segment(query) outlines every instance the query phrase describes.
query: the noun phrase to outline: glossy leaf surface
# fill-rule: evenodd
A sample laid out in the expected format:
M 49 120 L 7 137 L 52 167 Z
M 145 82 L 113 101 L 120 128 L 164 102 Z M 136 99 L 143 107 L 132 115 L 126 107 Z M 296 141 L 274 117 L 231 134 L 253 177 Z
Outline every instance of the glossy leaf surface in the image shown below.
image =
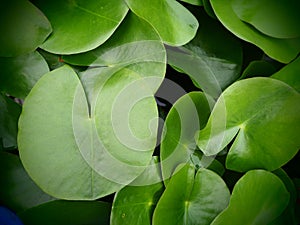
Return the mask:
M 0 183 L 1 187 L 0 192 L 0 199 L 1 203 L 8 207 L 12 210 L 18 213 L 38 205 L 49 201 L 53 200 L 53 198 L 41 191 L 34 183 L 27 174 L 24 169 L 20 161 L 19 157 L 9 153 L 1 152 L 0 155 L 0 171 L 1 169 L 0 178 Z
M 229 201 L 230 195 L 229 191 L 224 181 L 215 173 L 209 170 L 203 168 L 199 169 L 195 176 L 195 168 L 187 163 L 186 165 L 180 165 L 175 174 L 171 179 L 165 191 L 159 201 L 153 215 L 153 225 L 172 225 L 177 224 L 192 225 L 209 225 L 218 214 L 227 207 Z
M 184 2 L 194 5 L 201 6 L 203 4 L 202 1 L 203 0 L 182 0 L 180 1 Z
M 299 92 L 300 92 L 300 81 L 299 77 L 300 71 L 300 57 L 299 57 L 292 62 L 284 67 L 279 71 L 271 76 L 274 78 L 282 81 L 286 83 L 292 87 Z
M 281 62 L 286 63 L 290 62 L 296 57 L 300 50 L 300 43 L 299 38 L 289 39 L 280 39 L 271 37 L 263 34 L 254 28 L 240 20 L 232 8 L 231 4 L 224 4 L 224 0 L 211 0 L 212 6 L 217 17 L 222 23 L 225 27 L 238 37 L 257 46 L 263 50 L 267 55 Z
M 210 107 L 215 103 L 210 97 L 206 97 L 202 92 L 192 92 L 183 96 L 177 100 L 167 115 L 163 130 L 160 155 L 162 169 L 162 173 L 164 180 L 169 179 L 175 169 L 179 164 L 188 162 L 196 149 L 196 142 L 195 144 L 194 136 L 197 130 L 204 128 L 210 114 Z M 205 160 L 203 157 L 203 163 Z
M 152 167 L 147 170 L 140 175 L 135 181 L 116 193 L 113 203 L 111 217 L 111 224 L 118 225 L 127 225 L 136 224 L 151 225 L 153 211 L 163 191 L 163 183 L 161 182 L 161 178 L 159 165 L 157 160 L 155 160 Z
M 42 56 L 37 52 L 33 52 L 28 54 L 16 57 L 4 58 L 5 57 L 0 58 L 0 66 L 2 70 L 0 76 L 0 89 L 11 95 L 15 97 L 24 99 L 27 95 L 31 89 L 40 77 L 49 71 L 48 65 Z
M 0 57 L 13 57 L 24 54 L 34 51 L 37 47 L 43 43 L 47 37 L 52 31 L 51 25 L 45 16 L 41 13 L 39 9 L 34 6 L 30 1 L 26 0 L 13 0 L 9 1 L 1 1 L 0 6 L 1 10 L 0 19 L 0 28 L 1 32 L 0 41 Z
M 300 146 L 300 142 L 296 135 L 300 132 L 300 117 L 299 113 L 300 107 L 299 103 L 300 99 L 300 94 L 283 82 L 274 79 L 261 77 L 259 78 L 251 78 L 236 82 L 223 92 L 216 104 L 209 119 L 207 126 L 201 131 L 198 140 L 198 147 L 207 155 L 213 155 L 218 153 L 234 139 L 226 160 L 226 167 L 237 171 L 245 171 L 256 168 L 264 168 L 268 170 L 273 170 L 279 168 L 291 159 L 297 152 Z
M 99 1 L 95 0 L 87 1 L 78 0 L 70 1 L 45 1 L 39 0 L 34 2 L 45 14 L 50 21 L 53 28 L 53 34 L 40 46 L 45 50 L 53 53 L 66 54 L 73 54 L 88 51 L 97 47 L 105 42 L 117 28 L 129 10 L 123 0 L 107 0 Z
M 216 21 L 207 16 L 205 12 L 202 11 L 198 13 L 200 27 L 196 36 L 191 42 L 181 47 L 167 47 L 168 61 L 170 65 L 174 66 L 190 76 L 196 85 L 196 86 L 200 88 L 206 93 L 216 98 L 221 94 L 222 90 L 235 81 L 239 77 L 242 61 L 242 49 L 239 41 L 233 36 Z
M 129 7 L 135 14 L 149 22 L 158 32 L 162 39 L 166 44 L 173 45 L 177 46 L 185 44 L 191 40 L 195 35 L 198 28 L 198 23 L 196 18 L 185 8 L 181 4 L 176 1 L 172 0 L 146 0 L 142 1 L 136 0 L 125 0 L 125 1 Z
M 211 224 L 214 225 L 226 225 L 230 224 L 234 225 L 247 224 L 263 225 L 268 224 L 283 212 L 287 205 L 289 200 L 289 194 L 281 180 L 275 175 L 269 172 L 262 170 L 254 170 L 246 173 L 236 184 L 233 190 L 229 205 Z
M 18 119 L 21 112 L 21 107 L 11 99 L 8 97 L 1 94 L 0 95 L 0 145 L 4 148 L 16 148 L 17 146 Z
M 68 224 L 77 225 L 87 224 L 92 225 L 105 225 L 109 224 L 109 219 L 111 204 L 106 202 L 96 201 L 86 202 L 88 201 L 69 201 L 57 200 L 55 201 L 39 205 L 19 214 L 19 216 L 24 224 L 25 225 L 54 225 L 52 224 L 60 225 L 64 225 Z
M 265 34 L 277 38 L 293 38 L 300 37 L 300 27 L 299 23 L 300 17 L 299 10 L 300 12 L 300 2 L 297 0 L 292 0 L 288 1 L 282 0 L 256 0 L 252 1 L 242 0 L 232 0 L 231 3 L 233 9 L 237 16 L 243 21 L 250 24 L 256 28 L 256 29 Z

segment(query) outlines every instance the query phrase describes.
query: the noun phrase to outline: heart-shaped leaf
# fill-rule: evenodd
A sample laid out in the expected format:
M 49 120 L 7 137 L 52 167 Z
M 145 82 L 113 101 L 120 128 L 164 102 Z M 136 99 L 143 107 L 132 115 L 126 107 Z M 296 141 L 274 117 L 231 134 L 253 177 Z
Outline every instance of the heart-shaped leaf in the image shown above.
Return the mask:
M 34 2 L 45 14 L 50 21 L 53 28 L 53 34 L 40 46 L 45 50 L 53 53 L 64 54 L 73 54 L 88 51 L 97 47 L 105 42 L 113 33 L 117 28 L 125 16 L 128 11 L 128 8 L 123 0 L 105 0 L 99 1 L 95 0 L 85 1 L 78 0 L 68 1 L 48 1 L 38 0 Z
M 0 145 L 0 149 L 3 148 L 16 148 L 17 146 L 18 119 L 21 112 L 21 107 L 11 99 L 4 95 L 0 94 Z
M 118 225 L 129 225 L 136 224 L 151 225 L 152 215 L 155 207 L 163 191 L 163 185 L 161 181 L 160 183 L 161 178 L 160 171 L 157 158 L 155 158 L 151 167 L 140 175 L 133 183 L 116 193 L 113 203 L 111 217 L 111 224 Z
M 289 200 L 289 194 L 281 180 L 275 175 L 270 172 L 262 170 L 254 170 L 246 173 L 236 184 L 233 190 L 229 205 L 210 225 L 225 225 L 232 224 L 230 225 L 250 224 L 263 225 L 268 224 L 283 212 L 287 205 Z
M 0 171 L 1 169 L 0 178 L 0 187 L 1 185 L 0 194 L 0 199 L 1 203 L 18 213 L 38 205 L 49 201 L 53 200 L 53 198 L 41 191 L 30 178 L 27 174 L 22 165 L 18 156 L 8 153 L 4 152 L 0 152 Z
M 165 183 L 167 183 L 167 179 L 169 179 L 175 169 L 179 164 L 188 162 L 196 149 L 196 144 L 194 138 L 196 131 L 204 127 L 210 114 L 210 107 L 212 107 L 215 102 L 211 98 L 206 96 L 201 92 L 192 92 L 183 96 L 175 102 L 168 114 L 163 129 L 161 146 L 160 157 L 161 161 L 162 173 Z M 206 159 L 211 162 L 212 160 Z M 202 161 L 205 161 L 204 157 Z
M 64 225 L 68 224 L 77 225 L 87 224 L 92 225 L 104 225 L 109 224 L 109 219 L 111 204 L 106 202 L 96 201 L 69 201 L 57 200 L 55 201 L 39 205 L 19 214 L 19 216 L 24 224 L 25 225 L 54 225 L 52 224 L 60 225 Z
M 40 77 L 49 71 L 48 65 L 43 57 L 37 52 L 33 52 L 28 54 L 16 57 L 4 57 L 0 58 L 0 66 L 2 70 L 0 76 L 0 89 L 11 95 L 15 97 L 24 99 L 27 95 L 31 89 Z
M 195 35 L 198 28 L 198 23 L 196 18 L 185 8 L 181 4 L 176 1 L 172 0 L 146 0 L 142 1 L 138 0 L 125 0 L 125 1 L 129 7 L 135 14 L 149 22 L 158 32 L 162 39 L 166 44 L 178 46 L 188 43 Z
M 237 39 L 225 29 L 216 21 L 207 16 L 205 12 L 199 11 L 197 14 L 199 18 L 200 28 L 195 38 L 185 46 L 179 47 L 167 47 L 168 63 L 178 69 L 190 76 L 194 83 L 206 93 L 216 98 L 221 94 L 222 90 L 235 81 L 239 77 L 242 63 L 242 49 L 239 40 Z
M 282 81 L 286 83 L 292 87 L 299 92 L 300 92 L 300 81 L 299 77 L 300 69 L 300 57 L 299 57 L 292 62 L 281 69 L 281 70 L 271 76 L 274 78 Z
M 271 37 L 263 34 L 250 25 L 245 23 L 238 18 L 233 9 L 231 4 L 222 0 L 211 0 L 211 4 L 213 8 L 216 15 L 225 27 L 238 37 L 259 47 L 268 55 L 272 58 L 284 63 L 287 63 L 293 60 L 298 54 L 300 50 L 300 43 L 299 38 L 291 39 L 280 39 Z
M 13 57 L 24 54 L 34 51 L 37 47 L 43 43 L 47 37 L 52 31 L 51 25 L 45 16 L 41 13 L 39 9 L 34 6 L 30 1 L 26 0 L 12 0 L 8 1 L 1 1 L 0 6 L 1 10 L 0 19 L 0 28 L 1 32 L 0 39 L 0 57 Z
M 157 204 L 153 217 L 153 225 L 172 225 L 177 224 L 192 225 L 209 225 L 218 214 L 227 207 L 229 201 L 230 195 L 229 191 L 224 181 L 215 173 L 209 170 L 202 168 L 198 170 L 196 174 L 193 166 L 188 164 L 184 165 L 180 165 L 174 175 L 171 179 L 165 191 Z
M 226 162 L 226 167 L 238 171 L 245 171 L 255 168 L 264 168 L 268 170 L 274 170 L 280 167 L 290 160 L 297 152 L 300 147 L 300 139 L 297 137 L 300 132 L 300 116 L 299 112 L 300 108 L 300 94 L 283 82 L 269 78 L 257 77 L 236 82 L 223 92 L 214 107 L 206 127 L 201 131 L 198 140 L 198 147 L 207 155 L 213 155 L 219 152 L 235 138 L 227 157 Z
M 300 37 L 300 27 L 299 23 L 300 17 L 299 10 L 300 12 L 300 5 L 298 0 L 291 0 L 287 2 L 284 0 L 256 0 L 252 1 L 240 0 L 232 0 L 231 3 L 233 9 L 235 13 L 241 20 L 254 26 L 256 29 L 265 34 L 277 38 L 293 38 Z

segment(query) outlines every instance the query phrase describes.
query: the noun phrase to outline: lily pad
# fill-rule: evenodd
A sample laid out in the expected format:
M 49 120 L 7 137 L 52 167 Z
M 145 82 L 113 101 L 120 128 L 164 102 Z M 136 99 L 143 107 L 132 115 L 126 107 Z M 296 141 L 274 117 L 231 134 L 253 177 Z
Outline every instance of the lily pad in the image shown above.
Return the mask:
M 1 169 L 0 178 L 0 183 L 1 187 L 0 192 L 0 199 L 1 203 L 18 213 L 19 213 L 40 204 L 54 200 L 53 198 L 42 191 L 30 178 L 27 174 L 22 165 L 18 156 L 8 153 L 4 152 L 0 152 L 0 171 Z
M 299 92 L 300 92 L 300 81 L 299 77 L 300 71 L 300 57 L 299 57 L 292 62 L 284 67 L 279 71 L 271 76 L 273 77 L 272 78 L 280 80 L 286 83 L 292 87 Z
M 105 225 L 109 223 L 109 219 L 111 204 L 106 202 L 96 201 L 69 201 L 58 200 L 51 202 L 40 205 L 27 210 L 19 214 L 19 216 L 24 224 L 25 225 L 41 225 L 39 224 L 48 225 L 54 225 L 52 224 L 60 225 L 64 225 L 68 224 L 77 225 L 87 224 L 92 225 Z
M 161 161 L 162 173 L 165 184 L 167 184 L 169 179 L 177 166 L 182 163 L 188 162 L 196 149 L 196 144 L 194 138 L 196 131 L 204 127 L 210 114 L 210 107 L 212 107 L 214 103 L 213 99 L 200 92 L 192 92 L 183 96 L 177 100 L 167 115 L 163 129 L 161 146 L 160 157 Z M 205 159 L 197 157 L 200 162 L 204 163 Z M 208 166 L 214 159 L 207 159 Z
M 239 77 L 242 63 L 242 49 L 240 41 L 236 38 L 215 20 L 211 18 L 202 10 L 196 13 L 199 20 L 200 27 L 196 36 L 191 42 L 181 47 L 167 47 L 168 63 L 190 76 L 196 86 L 202 89 L 206 93 L 216 98 L 220 95 L 222 91 Z
M 198 140 L 198 147 L 207 155 L 213 155 L 219 152 L 233 140 L 234 140 L 226 159 L 226 167 L 233 170 L 242 172 L 257 168 L 264 168 L 268 170 L 273 170 L 277 169 L 289 161 L 297 153 L 300 146 L 300 142 L 297 136 L 300 132 L 300 116 L 299 112 L 300 108 L 300 94 L 291 87 L 280 81 L 270 78 L 257 77 L 243 80 L 236 82 L 224 91 L 216 103 L 206 126 L 200 133 Z
M 23 99 L 25 98 L 31 89 L 41 76 L 50 71 L 44 58 L 37 52 L 33 52 L 28 54 L 16 57 L 5 57 L 0 58 L 0 66 L 2 70 L 0 76 L 0 89 L 5 92 L 15 97 Z
M 41 45 L 52 31 L 51 25 L 47 19 L 40 10 L 33 5 L 30 1 L 26 0 L 12 0 L 8 1 L 1 1 L 0 6 L 1 10 L 0 19 L 0 28 L 1 32 L 0 39 L 0 57 L 13 57 L 31 52 L 38 48 L 39 45 Z
M 267 55 L 283 63 L 287 63 L 293 60 L 298 54 L 300 50 L 300 38 L 284 39 L 280 39 L 276 38 L 263 34 L 259 31 L 250 25 L 241 21 L 234 11 L 231 4 L 226 3 L 222 0 L 211 0 L 211 4 L 217 17 L 226 28 L 238 37 L 257 46 L 263 50 Z
M 118 225 L 129 225 L 136 224 L 151 225 L 153 211 L 164 189 L 163 184 L 161 180 L 160 170 L 157 158 L 153 160 L 153 167 L 152 167 L 141 174 L 135 181 L 116 193 L 113 203 L 111 217 L 111 224 Z
M 170 45 L 179 46 L 188 43 L 195 35 L 198 28 L 198 22 L 196 18 L 184 7 L 176 1 L 172 0 L 146 0 L 142 1 L 138 0 L 125 0 L 129 8 L 138 16 L 144 19 L 150 23 L 158 32 L 162 39 L 165 43 Z
M 158 202 L 153 215 L 153 225 L 159 225 L 163 224 L 168 225 L 180 224 L 191 225 L 209 225 L 218 214 L 227 207 L 229 201 L 230 195 L 229 191 L 224 181 L 215 173 L 209 170 L 202 168 L 196 172 L 193 166 L 187 164 L 185 165 L 180 165 L 174 175 L 171 179 L 166 189 Z
M 250 224 L 263 225 L 268 224 L 282 213 L 289 201 L 289 193 L 286 189 L 282 181 L 275 175 L 270 172 L 262 170 L 254 170 L 246 173 L 236 184 L 233 190 L 229 205 L 224 211 L 215 218 L 211 225 L 222 225 L 233 224 L 231 225 Z
M 50 1 L 37 0 L 35 3 L 49 19 L 53 28 L 53 33 L 41 46 L 41 48 L 51 53 L 66 54 L 72 54 L 89 51 L 103 44 L 114 32 L 120 24 L 128 12 L 128 8 L 123 0 L 105 0 L 99 1 L 95 0 L 87 1 L 78 0 L 68 1 L 60 1 L 56 0 Z
M 293 38 L 300 37 L 300 27 L 299 23 L 300 17 L 299 10 L 300 12 L 300 5 L 298 0 L 290 0 L 288 3 L 284 0 L 256 0 L 252 1 L 242 0 L 232 0 L 231 3 L 233 9 L 236 15 L 243 21 L 250 24 L 256 28 L 256 29 L 265 34 L 277 38 Z

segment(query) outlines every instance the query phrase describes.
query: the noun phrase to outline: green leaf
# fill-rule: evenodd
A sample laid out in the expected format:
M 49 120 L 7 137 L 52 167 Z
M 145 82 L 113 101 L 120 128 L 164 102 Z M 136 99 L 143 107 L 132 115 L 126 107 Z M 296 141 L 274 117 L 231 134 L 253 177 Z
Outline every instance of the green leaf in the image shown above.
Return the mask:
M 240 78 L 241 79 L 260 76 L 266 77 L 270 76 L 276 72 L 276 70 L 274 66 L 270 63 L 268 61 L 258 60 L 254 60 L 256 61 L 251 61 L 250 63 L 243 72 Z
M 194 138 L 196 131 L 204 127 L 210 114 L 210 108 L 215 103 L 209 96 L 205 96 L 202 92 L 192 92 L 183 96 L 175 102 L 168 114 L 163 128 L 160 155 L 163 179 L 166 185 L 168 180 L 177 166 L 181 163 L 185 163 L 189 161 L 191 156 L 196 151 L 196 144 Z M 202 157 L 204 158 L 198 159 L 207 167 L 211 163 L 213 159 Z
M 292 62 L 281 69 L 281 70 L 271 76 L 274 78 L 282 81 L 286 83 L 292 87 L 299 92 L 300 92 L 300 81 L 299 77 L 300 69 L 300 57 L 299 57 Z
M 105 42 L 113 33 L 117 28 L 129 10 L 123 0 L 105 0 L 99 1 L 95 0 L 87 1 L 78 0 L 68 1 L 57 1 L 59 0 L 47 1 L 39 0 L 34 2 L 45 14 L 47 16 L 53 27 L 53 33 L 41 46 L 41 48 L 52 53 L 65 54 L 73 54 L 88 51 L 97 47 Z
M 179 224 L 190 225 L 209 225 L 214 218 L 223 210 L 227 207 L 229 201 L 230 195 L 229 191 L 224 182 L 217 174 L 209 170 L 203 168 L 199 169 L 195 176 L 195 168 L 187 163 L 185 166 L 180 165 L 174 175 L 171 179 L 165 191 L 159 201 L 153 215 L 153 225 L 162 225 L 160 224 L 169 225 Z
M 211 0 L 211 4 L 217 17 L 225 27 L 238 37 L 257 46 L 263 50 L 267 55 L 281 62 L 286 63 L 291 61 L 298 55 L 300 48 L 300 43 L 299 38 L 291 39 L 280 39 L 268 36 L 263 34 L 248 24 L 247 24 L 240 20 L 229 3 L 226 3 L 222 0 Z
M 1 203 L 18 213 L 43 203 L 53 200 L 53 198 L 49 196 L 40 190 L 29 177 L 23 167 L 20 161 L 19 157 L 9 153 L 4 152 L 0 152 L 0 171 L 1 169 L 0 178 L 0 187 L 1 185 L 0 194 L 0 199 Z
M 129 8 L 138 16 L 144 19 L 150 23 L 158 32 L 162 39 L 166 44 L 178 46 L 188 43 L 195 35 L 198 28 L 198 23 L 196 18 L 185 8 L 179 3 L 173 0 L 146 0 L 142 1 L 138 0 L 125 0 Z
M 264 225 L 269 223 L 282 213 L 289 201 L 289 194 L 281 180 L 275 175 L 269 172 L 262 170 L 254 170 L 246 173 L 236 184 L 233 190 L 229 205 L 224 211 L 215 218 L 211 225 L 225 225 L 229 224 L 234 225 L 247 224 Z
M 17 128 L 18 120 L 19 116 L 21 112 L 21 107 L 11 99 L 4 95 L 0 94 L 0 146 L 1 144 L 3 148 L 16 148 L 17 146 L 17 138 L 18 126 Z
M 0 58 L 0 65 L 1 69 L 0 80 L 0 89 L 4 91 L 12 96 L 23 99 L 26 97 L 31 89 L 40 77 L 49 71 L 48 65 L 43 57 L 37 52 L 33 52 L 28 54 L 16 57 L 10 58 Z
M 184 46 L 180 47 L 167 47 L 168 63 L 184 72 L 191 77 L 197 87 L 201 88 L 206 93 L 216 98 L 221 94 L 222 90 L 235 81 L 240 75 L 242 60 L 242 50 L 240 42 L 216 21 L 207 16 L 205 12 L 198 11 L 198 15 L 200 23 L 200 28 L 195 38 L 191 42 Z
M 59 200 L 47 203 L 34 207 L 24 212 L 19 214 L 20 218 L 25 225 L 54 225 L 52 224 L 61 225 L 71 224 L 74 225 L 80 225 L 84 224 L 93 225 L 105 225 L 109 224 L 109 220 L 110 210 L 111 206 L 110 203 L 97 201 L 68 201 Z
M 96 49 L 85 53 L 63 56 L 62 59 L 66 62 L 74 65 L 85 66 L 109 66 L 109 67 L 121 65 L 125 66 L 128 64 L 133 64 L 136 62 L 146 62 L 165 61 L 165 50 L 157 33 L 149 23 L 130 12 L 129 12 L 118 29 L 116 31 L 105 43 Z M 151 68 L 153 69 L 157 67 L 164 68 L 165 66 L 161 64 Z M 158 70 L 157 73 L 161 73 Z
M 180 1 L 184 2 L 194 5 L 198 6 L 202 6 L 203 2 L 202 4 L 202 0 L 182 0 Z
M 256 168 L 264 168 L 268 170 L 274 170 L 280 167 L 289 161 L 297 152 L 300 146 L 300 142 L 297 136 L 300 132 L 300 114 L 298 113 L 300 109 L 300 94 L 289 86 L 282 82 L 274 79 L 258 77 L 239 81 L 235 83 L 225 90 L 218 100 L 212 112 L 206 127 L 200 133 L 198 140 L 198 147 L 207 155 L 213 155 L 218 153 L 234 139 L 226 160 L 226 167 L 236 171 L 245 171 Z
M 0 57 L 13 57 L 24 54 L 34 51 L 37 47 L 43 43 L 47 37 L 52 31 L 51 25 L 45 16 L 30 2 L 26 0 L 12 0 L 8 1 L 1 1 L 0 6 L 1 10 L 0 19 L 0 28 L 1 32 L 0 41 Z
M 152 167 L 141 174 L 135 181 L 116 193 L 113 203 L 111 217 L 111 224 L 118 225 L 118 224 L 123 225 L 141 224 L 146 225 L 151 225 L 152 215 L 158 201 L 163 191 L 163 184 L 160 182 L 156 182 L 161 180 L 160 170 L 157 158 L 153 162 Z
M 300 17 L 299 10 L 300 12 L 300 5 L 298 0 L 291 0 L 287 2 L 284 0 L 256 0 L 252 1 L 240 0 L 232 0 L 231 3 L 233 9 L 236 15 L 243 21 L 250 24 L 256 28 L 256 29 L 265 34 L 277 38 L 293 38 L 300 37 L 300 27 L 299 23 Z

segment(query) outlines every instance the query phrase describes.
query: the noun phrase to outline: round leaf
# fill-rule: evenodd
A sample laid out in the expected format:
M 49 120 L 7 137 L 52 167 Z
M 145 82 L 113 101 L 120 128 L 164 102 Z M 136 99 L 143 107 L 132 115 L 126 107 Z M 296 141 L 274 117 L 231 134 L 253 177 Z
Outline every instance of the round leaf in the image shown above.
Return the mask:
M 211 0 L 211 4 L 217 17 L 222 23 L 225 27 L 238 37 L 259 47 L 268 55 L 272 58 L 284 63 L 287 63 L 294 59 L 298 54 L 300 49 L 300 43 L 299 38 L 291 39 L 280 39 L 271 37 L 263 34 L 257 30 L 253 27 L 241 21 L 235 13 L 231 5 L 227 1 L 226 3 L 222 0 Z
M 269 172 L 262 170 L 254 170 L 248 172 L 238 181 L 234 187 L 228 208 L 227 208 L 215 218 L 211 225 L 225 225 L 229 224 L 233 225 L 248 224 L 263 225 L 268 224 L 283 212 L 287 205 L 289 200 L 289 194 L 281 180 L 275 175 Z
M 299 92 L 300 92 L 300 81 L 299 77 L 300 71 L 300 57 L 299 57 L 292 62 L 284 67 L 279 71 L 271 76 L 273 77 L 272 78 L 280 80 L 286 83 L 292 87 Z
M 197 87 L 201 88 L 204 92 L 216 98 L 220 95 L 223 89 L 224 89 L 232 83 L 239 77 L 242 63 L 242 49 L 239 40 L 236 38 L 225 29 L 216 21 L 207 16 L 205 12 L 201 11 L 197 13 L 200 25 L 200 28 L 195 38 L 185 46 L 179 47 L 167 47 L 168 61 L 170 65 L 174 66 L 191 77 Z
M 299 10 L 300 12 L 300 5 L 298 0 L 289 0 L 288 2 L 284 0 L 256 0 L 252 1 L 242 0 L 232 0 L 231 3 L 233 9 L 237 16 L 243 21 L 252 25 L 261 32 L 267 35 L 277 38 L 291 38 L 300 37 L 300 27 L 299 23 L 300 17 Z
M 40 77 L 49 71 L 48 65 L 43 57 L 37 52 L 33 52 L 28 54 L 16 57 L 10 58 L 0 58 L 0 66 L 2 70 L 0 76 L 0 89 L 11 95 L 15 97 L 24 99 L 27 95 L 31 89 Z
M 138 0 L 125 0 L 125 1 L 129 7 L 135 14 L 149 22 L 158 32 L 164 42 L 171 45 L 179 46 L 188 43 L 195 35 L 198 28 L 198 23 L 196 18 L 185 8 L 181 4 L 176 1 L 172 0 L 146 0 L 142 1 Z
M 225 183 L 218 175 L 211 171 L 203 168 L 199 169 L 195 176 L 195 169 L 187 163 L 185 166 L 179 166 L 177 171 L 170 181 L 165 191 L 157 204 L 153 217 L 153 225 L 172 225 L 177 224 L 192 225 L 209 225 L 218 214 L 227 207 L 229 201 L 230 195 L 229 191 Z
M 86 202 L 88 201 L 66 201 L 59 200 L 47 203 L 29 209 L 24 212 L 19 214 L 19 216 L 24 224 L 25 225 L 54 225 L 52 224 L 60 225 L 64 225 L 68 224 L 77 225 L 87 224 L 92 225 L 104 225 L 109 224 L 109 219 L 111 204 L 106 202 L 94 201 Z
M 186 163 L 196 149 L 196 144 L 194 138 L 196 131 L 204 127 L 210 114 L 210 106 L 214 103 L 212 99 L 206 96 L 201 92 L 192 92 L 183 96 L 177 100 L 167 115 L 162 134 L 162 138 L 160 155 L 163 178 L 166 184 L 168 179 L 169 179 L 176 167 L 181 163 Z M 205 161 L 204 158 L 199 161 Z M 213 161 L 208 159 L 209 162 Z
M 41 46 L 41 48 L 52 53 L 65 54 L 73 54 L 87 51 L 95 48 L 104 43 L 112 34 L 117 28 L 127 13 L 128 9 L 123 0 L 105 0 L 99 1 L 95 0 L 87 1 L 78 0 L 68 1 L 47 1 L 39 0 L 34 2 L 45 14 L 53 27 L 53 33 Z
M 29 1 L 25 0 L 12 0 L 8 1 L 1 1 L 0 4 L 1 11 L 0 18 L 0 28 L 1 32 L 0 39 L 0 57 L 13 57 L 24 54 L 34 51 L 37 47 L 43 43 L 52 30 L 51 26 L 49 22 L 45 16 Z
M 0 187 L 1 185 L 0 194 L 0 199 L 1 203 L 18 213 L 38 205 L 49 201 L 53 200 L 53 198 L 41 191 L 30 178 L 27 174 L 22 165 L 20 161 L 19 157 L 9 153 L 1 152 L 0 155 L 0 171 L 1 169 L 0 178 Z
M 152 182 L 156 180 L 158 181 L 161 180 L 160 174 L 160 170 L 156 159 L 153 163 L 151 169 L 147 170 L 140 175 L 133 183 L 116 193 L 113 203 L 111 217 L 111 224 L 118 225 L 129 225 L 136 224 L 151 225 L 152 215 L 157 202 L 161 195 L 163 191 L 163 184 L 160 182 L 156 183 Z
M 256 77 L 236 82 L 223 92 L 216 104 L 209 119 L 207 126 L 201 131 L 198 140 L 198 146 L 206 155 L 213 155 L 219 152 L 235 138 L 227 157 L 226 162 L 226 167 L 238 171 L 245 171 L 255 168 L 264 168 L 268 170 L 274 170 L 280 167 L 290 160 L 297 152 L 300 147 L 300 142 L 297 135 L 300 133 L 300 116 L 299 112 L 300 108 L 300 94 L 283 82 L 269 78 Z

